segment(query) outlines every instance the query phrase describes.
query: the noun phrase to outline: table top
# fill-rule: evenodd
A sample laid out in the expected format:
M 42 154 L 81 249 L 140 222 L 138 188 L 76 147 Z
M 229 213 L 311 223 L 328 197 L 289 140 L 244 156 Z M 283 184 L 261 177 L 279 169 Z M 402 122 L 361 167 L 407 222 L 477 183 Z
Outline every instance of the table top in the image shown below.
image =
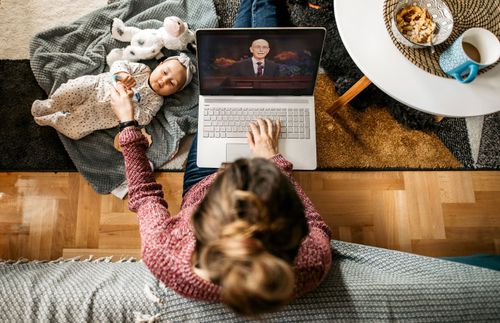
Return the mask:
M 436 76 L 425 71 L 414 65 L 401 54 L 392 41 L 385 26 L 383 17 L 384 0 L 334 0 L 334 6 L 335 16 L 338 30 L 345 47 L 353 60 L 360 69 L 376 86 L 395 99 L 413 108 L 436 115 L 455 117 L 466 117 L 484 115 L 500 111 L 500 63 L 491 70 L 478 76 L 472 83 L 463 84 L 455 80 Z

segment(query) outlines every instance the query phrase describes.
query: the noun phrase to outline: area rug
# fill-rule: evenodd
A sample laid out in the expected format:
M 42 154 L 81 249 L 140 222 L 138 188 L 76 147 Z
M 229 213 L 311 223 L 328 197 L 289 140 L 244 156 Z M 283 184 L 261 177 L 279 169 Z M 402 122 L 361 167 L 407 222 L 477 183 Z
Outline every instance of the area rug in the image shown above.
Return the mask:
M 409 107 L 393 99 L 372 84 L 359 95 L 351 101 L 351 106 L 358 111 L 370 114 L 374 107 L 382 108 L 408 130 L 418 130 L 435 135 L 465 168 L 475 168 L 498 169 L 500 165 L 500 111 L 491 115 L 468 118 L 446 118 L 441 122 L 436 122 L 434 116 Z M 327 31 L 321 64 L 326 72 L 332 79 L 339 94 L 345 93 L 363 74 L 356 66 L 343 45 L 336 24 L 334 10 L 334 0 L 287 0 L 288 10 L 290 14 L 290 23 L 295 26 L 320 26 L 325 27 Z M 320 156 L 326 152 L 318 151 Z M 384 142 L 379 148 L 388 144 Z M 429 154 L 429 159 L 435 157 Z
M 354 101 L 352 106 L 346 106 L 332 116 L 325 113 L 326 109 L 342 90 L 338 75 L 323 74 L 319 76 L 315 92 L 317 106 L 318 170 L 345 169 L 500 169 L 500 114 L 473 118 L 446 118 L 439 124 L 419 128 L 395 119 L 390 106 L 381 106 L 373 92 L 379 89 L 369 90 Z M 41 127 L 35 124 L 30 113 L 31 103 L 37 99 L 45 98 L 46 94 L 39 88 L 30 70 L 28 58 L 28 41 L 37 32 L 56 25 L 70 23 L 82 15 L 107 4 L 106 0 L 85 1 L 85 9 L 69 0 L 41 0 L 34 2 L 23 3 L 13 0 L 0 0 L 0 24 L 5 32 L 0 37 L 0 111 L 3 122 L 0 132 L 0 171 L 74 171 L 75 167 L 63 147 L 55 131 L 49 127 Z M 238 0 L 227 2 L 216 0 L 215 4 L 221 18 L 221 27 L 229 26 L 237 8 Z M 181 153 L 175 161 L 165 164 L 164 170 L 181 170 L 189 145 L 189 138 L 181 148 Z M 338 61 L 350 59 L 339 41 L 334 52 L 339 55 Z M 355 74 L 357 69 L 354 65 L 346 74 Z M 23 24 L 19 23 L 19 16 L 23 16 Z

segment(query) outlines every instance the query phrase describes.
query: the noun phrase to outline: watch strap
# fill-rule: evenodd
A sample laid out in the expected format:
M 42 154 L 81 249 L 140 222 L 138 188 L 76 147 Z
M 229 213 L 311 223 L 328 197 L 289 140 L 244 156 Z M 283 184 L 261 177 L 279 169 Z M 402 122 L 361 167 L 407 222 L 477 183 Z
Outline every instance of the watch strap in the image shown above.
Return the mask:
M 119 124 L 119 130 L 120 132 L 127 127 L 132 126 L 138 127 L 138 122 L 135 120 L 129 120 L 131 121 L 127 121 L 121 122 Z

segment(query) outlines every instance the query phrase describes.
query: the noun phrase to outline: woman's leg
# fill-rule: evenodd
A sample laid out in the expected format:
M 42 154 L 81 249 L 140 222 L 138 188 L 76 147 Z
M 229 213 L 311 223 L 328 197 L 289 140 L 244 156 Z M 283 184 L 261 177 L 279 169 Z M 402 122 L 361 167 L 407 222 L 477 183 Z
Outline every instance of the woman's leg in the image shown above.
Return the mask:
M 274 27 L 278 26 L 277 9 L 276 4 L 276 0 L 241 0 L 239 9 L 233 27 L 236 28 L 267 27 Z
M 252 0 L 241 0 L 237 15 L 235 20 L 233 24 L 233 28 L 248 28 L 252 27 Z
M 251 14 L 252 22 L 252 27 L 275 27 L 279 26 L 278 21 L 277 13 L 276 0 L 254 0 L 252 3 L 252 10 Z
M 199 168 L 196 163 L 197 155 L 197 134 L 195 134 L 193 140 L 192 145 L 188 154 L 186 165 L 186 168 L 184 176 L 183 185 L 183 197 L 187 191 L 194 185 L 200 181 L 207 176 L 217 171 L 217 168 Z

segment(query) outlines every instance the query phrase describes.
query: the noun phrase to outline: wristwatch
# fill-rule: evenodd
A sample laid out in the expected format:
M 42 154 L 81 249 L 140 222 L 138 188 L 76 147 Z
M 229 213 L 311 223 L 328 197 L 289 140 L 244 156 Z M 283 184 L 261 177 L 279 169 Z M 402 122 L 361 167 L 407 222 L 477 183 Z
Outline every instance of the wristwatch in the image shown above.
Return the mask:
M 129 120 L 131 121 L 127 121 L 121 122 L 119 124 L 119 130 L 120 132 L 127 127 L 132 126 L 138 127 L 138 122 L 135 120 Z

